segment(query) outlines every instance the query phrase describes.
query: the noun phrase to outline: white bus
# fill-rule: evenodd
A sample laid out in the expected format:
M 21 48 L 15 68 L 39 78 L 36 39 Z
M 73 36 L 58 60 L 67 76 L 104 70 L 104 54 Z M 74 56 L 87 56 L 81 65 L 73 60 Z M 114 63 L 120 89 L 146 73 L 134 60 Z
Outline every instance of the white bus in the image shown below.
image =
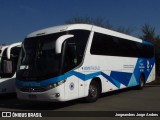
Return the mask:
M 19 42 L 20 43 L 15 43 L 8 46 L 1 46 L 0 49 L 0 94 L 13 93 L 15 93 L 16 89 L 15 91 L 15 82 L 16 72 L 18 60 L 19 55 L 21 47 L 21 43 Z
M 25 39 L 23 43 L 17 72 L 16 81 L 16 90 L 18 98 L 21 99 L 37 101 L 66 101 L 75 99 L 80 98 L 85 98 L 88 102 L 92 102 L 96 101 L 101 93 L 108 92 L 134 86 L 143 87 L 145 83 L 152 82 L 155 78 L 155 65 L 154 48 L 152 44 L 150 43 L 134 37 L 103 28 L 92 25 L 84 24 L 73 24 L 69 25 L 65 25 L 54 27 L 49 28 L 34 32 L 28 35 Z

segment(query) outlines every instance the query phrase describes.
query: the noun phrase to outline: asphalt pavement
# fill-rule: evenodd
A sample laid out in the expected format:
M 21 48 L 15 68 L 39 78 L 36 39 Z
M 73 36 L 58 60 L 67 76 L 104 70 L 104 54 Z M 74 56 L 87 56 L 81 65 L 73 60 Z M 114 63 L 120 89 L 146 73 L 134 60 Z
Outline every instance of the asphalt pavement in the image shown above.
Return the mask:
M 0 96 L 0 111 L 47 111 L 45 110 L 52 111 L 87 111 L 85 112 L 94 111 L 160 111 L 160 85 L 146 85 L 142 90 L 138 90 L 134 88 L 127 89 L 108 93 L 102 94 L 100 98 L 96 102 L 92 103 L 87 103 L 82 100 L 84 99 L 72 100 L 72 101 L 56 103 L 52 102 L 40 102 L 22 101 L 17 99 L 15 94 L 10 95 Z

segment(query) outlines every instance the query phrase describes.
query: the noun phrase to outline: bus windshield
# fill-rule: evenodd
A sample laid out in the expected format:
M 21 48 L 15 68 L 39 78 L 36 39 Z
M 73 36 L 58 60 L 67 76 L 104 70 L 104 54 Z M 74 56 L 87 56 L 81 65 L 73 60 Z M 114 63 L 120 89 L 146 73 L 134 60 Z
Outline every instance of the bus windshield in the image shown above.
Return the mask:
M 26 38 L 23 43 L 20 57 L 19 62 L 19 69 L 17 73 L 17 77 L 18 79 L 35 80 L 42 80 L 44 79 L 53 77 L 58 75 L 59 74 L 59 70 L 61 59 L 60 54 L 56 54 L 55 49 L 55 43 L 57 39 L 58 38 L 65 33 L 56 33 L 55 34 L 42 36 L 30 38 Z
M 16 76 L 18 80 L 32 80 L 30 81 L 39 80 L 43 80 L 55 77 L 59 75 L 67 72 L 73 69 L 81 63 L 84 55 L 85 49 L 89 35 L 90 31 L 80 30 L 71 30 L 71 31 L 55 33 L 36 37 L 26 38 L 23 43 L 21 51 L 21 54 L 19 58 L 18 69 L 17 74 Z M 56 47 L 55 45 L 58 38 L 67 34 L 72 34 L 75 36 L 72 38 L 70 38 L 65 41 L 62 46 L 62 53 L 58 54 L 56 52 Z

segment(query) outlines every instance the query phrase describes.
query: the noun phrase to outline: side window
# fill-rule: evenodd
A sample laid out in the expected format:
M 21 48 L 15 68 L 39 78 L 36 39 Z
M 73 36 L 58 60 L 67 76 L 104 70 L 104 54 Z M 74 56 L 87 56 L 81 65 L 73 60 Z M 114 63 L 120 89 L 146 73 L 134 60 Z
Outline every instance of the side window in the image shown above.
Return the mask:
M 91 54 L 98 55 L 105 55 L 114 56 L 131 57 L 137 57 L 146 58 L 150 58 L 154 56 L 154 50 L 153 46 L 149 45 L 146 45 L 138 42 L 132 41 L 125 39 L 116 37 L 103 34 L 98 33 L 94 33 L 93 42 L 92 40 L 91 51 L 90 49 Z
M 77 48 L 75 42 L 71 42 L 70 39 L 68 42 L 67 40 L 64 44 L 64 49 L 63 47 L 64 51 L 64 58 L 63 62 L 65 62 L 63 64 L 64 68 L 63 72 L 66 72 L 74 68 L 78 65 L 78 64 L 77 60 L 78 62 L 77 55 Z
M 16 72 L 17 68 L 18 60 L 20 52 L 21 47 L 15 47 L 11 49 L 11 59 L 13 67 L 13 74 Z
M 76 66 L 77 64 L 77 55 L 76 44 L 74 43 L 68 43 L 66 47 L 65 58 L 65 66 Z
M 4 78 L 8 78 L 13 76 L 13 64 L 12 60 L 8 60 L 7 57 L 7 49 L 5 49 L 2 56 L 1 63 L 1 77 Z
M 142 56 L 149 58 L 153 57 L 154 55 L 154 47 L 150 45 L 143 45 L 143 47 L 145 51 L 143 52 L 146 52 L 142 54 L 145 54 Z
M 117 54 L 116 47 L 118 50 L 118 47 L 117 47 L 119 43 L 118 39 L 114 38 L 114 37 L 98 33 L 94 33 L 93 42 L 92 40 L 91 51 L 90 49 L 91 54 L 100 55 L 113 55 Z
M 0 77 L 2 77 L 3 79 L 4 75 L 4 61 L 7 60 L 7 54 L 6 56 L 7 52 L 7 48 L 3 51 L 1 59 L 1 62 L 0 67 L 1 65 L 0 69 L 1 67 L 0 72 Z
M 62 66 L 61 64 L 63 71 L 62 69 L 62 73 L 64 73 L 71 70 L 81 64 L 85 53 L 86 45 L 87 47 L 87 42 L 89 37 L 90 31 L 86 30 L 72 30 L 68 32 L 68 34 L 72 34 L 75 36 L 72 38 L 70 38 L 66 40 L 63 44 L 62 49 L 62 62 L 61 60 Z
M 87 45 L 87 42 L 89 37 L 90 31 L 84 30 L 72 30 L 74 31 L 70 31 L 69 33 L 74 35 L 74 38 L 76 46 L 77 53 L 78 61 L 77 61 L 79 65 L 82 61 L 83 57 L 85 53 L 85 49 Z
M 18 47 L 15 47 L 11 49 L 11 57 L 9 60 L 7 57 L 7 49 L 3 52 L 1 66 L 1 77 L 4 78 L 8 78 L 12 77 L 15 73 L 17 69 L 18 57 L 19 57 L 20 49 L 22 48 Z

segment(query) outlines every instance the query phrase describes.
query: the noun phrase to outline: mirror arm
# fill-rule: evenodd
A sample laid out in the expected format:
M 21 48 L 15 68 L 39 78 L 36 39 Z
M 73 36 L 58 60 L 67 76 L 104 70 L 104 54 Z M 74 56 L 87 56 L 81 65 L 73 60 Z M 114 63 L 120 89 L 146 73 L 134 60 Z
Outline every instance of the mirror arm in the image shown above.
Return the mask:
M 11 53 L 11 50 L 12 48 L 17 46 L 21 46 L 22 42 L 17 42 L 19 43 L 15 43 L 11 45 L 7 48 L 7 58 L 10 59 L 11 55 L 10 57 Z
M 73 36 L 75 35 L 67 34 L 69 35 L 64 35 L 60 37 L 56 40 L 55 49 L 56 53 L 59 54 L 61 53 L 62 47 L 63 42 L 69 38 L 75 37 Z

